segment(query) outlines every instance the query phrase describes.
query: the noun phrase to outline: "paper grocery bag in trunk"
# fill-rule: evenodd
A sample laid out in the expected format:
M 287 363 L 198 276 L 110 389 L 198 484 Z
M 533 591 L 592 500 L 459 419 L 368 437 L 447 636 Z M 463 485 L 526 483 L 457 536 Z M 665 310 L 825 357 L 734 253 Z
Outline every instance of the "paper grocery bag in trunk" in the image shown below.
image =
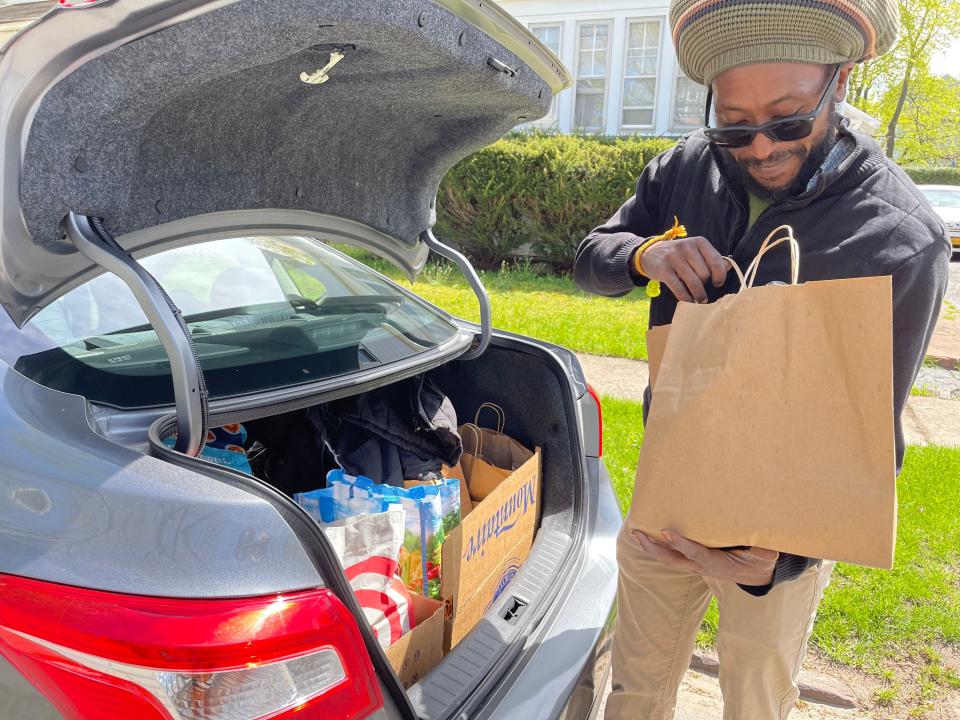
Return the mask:
M 883 568 L 892 566 L 896 523 L 895 465 L 892 384 L 892 289 L 890 277 L 822 281 L 797 284 L 798 251 L 789 226 L 784 226 L 771 233 L 745 274 L 740 273 L 741 291 L 706 306 L 680 302 L 670 328 L 655 328 L 650 333 L 653 392 L 628 524 L 658 538 L 661 529 L 673 529 L 711 548 L 744 545 Z M 791 251 L 793 274 L 791 285 L 752 286 L 763 255 L 784 242 Z M 773 234 L 786 231 L 787 236 L 771 242 Z M 660 368 L 653 366 L 662 352 Z
M 469 490 L 469 494 L 474 502 L 480 502 L 517 469 L 533 456 L 533 452 L 503 433 L 505 422 L 503 410 L 498 406 L 491 403 L 485 403 L 478 408 L 475 416 L 474 423 L 461 425 L 458 429 L 464 444 L 464 451 L 460 462 Z M 486 409 L 497 415 L 497 429 L 479 427 L 481 412 Z

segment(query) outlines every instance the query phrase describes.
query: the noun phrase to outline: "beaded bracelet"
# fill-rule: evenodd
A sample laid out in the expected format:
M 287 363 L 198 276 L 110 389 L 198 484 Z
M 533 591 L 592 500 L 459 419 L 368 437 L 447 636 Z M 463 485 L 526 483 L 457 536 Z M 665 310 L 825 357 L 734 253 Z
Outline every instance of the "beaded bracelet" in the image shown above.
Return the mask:
M 633 266 L 637 273 L 645 277 L 649 277 L 643 269 L 641 257 L 643 253 L 653 245 L 660 242 L 670 240 L 677 238 L 683 238 L 687 236 L 685 226 L 679 224 L 678 216 L 675 216 L 673 226 L 663 233 L 650 238 L 638 247 L 633 256 Z M 660 296 L 660 282 L 651 278 L 646 287 L 646 294 L 652 298 Z

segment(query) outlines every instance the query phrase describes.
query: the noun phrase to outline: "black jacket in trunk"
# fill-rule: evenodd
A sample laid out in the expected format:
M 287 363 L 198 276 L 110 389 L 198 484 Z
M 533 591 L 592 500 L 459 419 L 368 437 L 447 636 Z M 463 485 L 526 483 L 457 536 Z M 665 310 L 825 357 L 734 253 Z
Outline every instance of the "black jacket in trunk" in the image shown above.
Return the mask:
M 840 164 L 822 167 L 804 194 L 769 206 L 749 230 L 746 191 L 723 171 L 723 158 L 699 130 L 681 139 L 678 144 L 653 160 L 641 173 L 635 194 L 605 223 L 592 231 L 579 246 L 573 273 L 577 284 L 591 292 L 614 297 L 629 293 L 636 285 L 628 269 L 633 251 L 647 238 L 667 230 L 676 215 L 690 236 L 702 236 L 745 268 L 771 230 L 784 223 L 792 226 L 800 247 L 800 282 L 888 275 L 893 277 L 894 408 L 897 470 L 903 465 L 904 447 L 901 414 L 933 333 L 946 287 L 951 246 L 943 224 L 908 176 L 886 156 L 872 139 L 840 127 Z M 744 589 L 761 595 L 780 582 L 794 578 L 816 561 L 781 553 L 771 587 Z M 756 282 L 760 285 L 789 279 L 789 253 L 771 253 L 761 262 Z M 662 294 L 651 302 L 650 326 L 670 324 L 678 302 L 664 284 Z M 738 281 L 731 273 L 722 289 L 705 284 L 711 302 L 738 289 Z M 649 407 L 650 389 L 645 392 L 645 410 Z

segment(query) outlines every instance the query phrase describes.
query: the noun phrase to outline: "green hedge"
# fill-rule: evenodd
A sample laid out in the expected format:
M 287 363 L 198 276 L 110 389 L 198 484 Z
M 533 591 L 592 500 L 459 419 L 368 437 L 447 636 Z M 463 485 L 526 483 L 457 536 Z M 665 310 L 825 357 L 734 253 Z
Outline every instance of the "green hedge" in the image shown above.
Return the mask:
M 905 166 L 904 169 L 916 184 L 931 184 L 960 185 L 960 168 L 954 167 Z
M 604 221 L 634 192 L 637 177 L 646 164 L 675 141 L 669 139 L 629 138 L 589 138 L 568 135 L 520 134 L 507 137 L 463 160 L 444 177 L 439 190 L 436 226 L 438 237 L 452 242 L 466 252 L 478 266 L 490 268 L 521 252 L 569 270 L 579 241 L 594 227 Z
M 556 270 L 569 271 L 580 240 L 594 227 L 604 221 L 634 192 L 637 176 L 649 161 L 676 141 L 670 138 L 573 136 L 560 134 L 518 133 L 507 137 L 463 160 L 444 177 L 439 190 L 436 228 L 438 237 L 461 248 L 478 267 L 493 268 L 518 255 L 527 255 L 551 264 Z M 906 167 L 907 171 L 916 183 L 960 184 L 960 168 Z

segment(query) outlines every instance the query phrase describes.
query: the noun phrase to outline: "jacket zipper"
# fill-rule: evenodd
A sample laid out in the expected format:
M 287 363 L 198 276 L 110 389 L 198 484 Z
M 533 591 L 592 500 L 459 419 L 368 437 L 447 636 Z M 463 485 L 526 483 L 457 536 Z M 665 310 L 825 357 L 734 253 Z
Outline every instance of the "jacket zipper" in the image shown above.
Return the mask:
M 721 180 L 725 186 L 729 196 L 737 210 L 736 220 L 733 224 L 731 231 L 728 235 L 724 247 L 724 254 L 728 256 L 732 256 L 733 252 L 734 241 L 743 222 L 743 218 L 746 214 L 746 210 L 740 200 L 736 195 L 723 171 L 723 164 L 722 159 L 717 148 L 711 144 L 710 150 Z
M 783 208 L 792 209 L 806 207 L 822 195 L 826 186 L 822 179 L 810 194 L 801 198 L 785 200 L 779 203 L 772 204 L 762 211 L 758 216 L 751 227 L 747 229 L 746 233 L 737 247 L 741 256 L 744 248 L 748 248 L 759 234 L 757 230 L 763 220 L 767 220 Z M 731 250 L 731 255 L 736 261 L 736 251 Z
M 746 228 L 742 232 L 741 228 L 744 224 L 744 216 L 747 214 L 745 209 L 728 183 L 726 183 L 728 192 L 736 207 L 737 211 L 736 220 L 733 224 L 732 230 L 728 235 L 725 246 L 725 255 L 732 256 L 734 251 L 734 245 L 735 239 L 738 235 L 742 235 Z

